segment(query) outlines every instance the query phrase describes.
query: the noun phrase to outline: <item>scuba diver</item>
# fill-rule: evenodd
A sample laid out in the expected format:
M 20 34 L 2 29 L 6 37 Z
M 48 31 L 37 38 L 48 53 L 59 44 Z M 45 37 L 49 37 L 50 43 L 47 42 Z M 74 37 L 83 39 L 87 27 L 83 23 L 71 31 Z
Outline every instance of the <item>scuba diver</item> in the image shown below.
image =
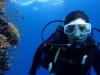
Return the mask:
M 0 18 L 0 75 L 4 75 L 4 72 L 8 70 L 10 66 L 10 58 L 8 54 L 10 50 L 11 49 L 16 48 L 16 46 L 18 43 L 20 37 L 19 32 L 16 26 L 13 24 L 9 22 L 4 19 Z
M 97 75 L 100 75 L 100 51 L 99 47 L 100 43 L 96 42 L 93 38 L 93 30 L 96 30 L 100 32 L 100 30 L 96 28 L 92 28 L 91 24 L 87 15 L 82 11 L 74 11 L 72 12 L 66 16 L 65 20 L 63 21 L 58 20 L 54 21 L 51 22 L 46 25 L 43 30 L 42 33 L 43 34 L 44 29 L 50 24 L 53 22 L 62 22 L 64 23 L 63 26 L 59 26 L 57 27 L 55 32 L 46 40 L 43 39 L 43 37 L 42 35 L 43 42 L 37 49 L 37 50 L 33 59 L 32 65 L 30 71 L 29 70 L 30 75 L 36 75 L 37 69 L 41 66 L 47 70 L 52 75 L 52 74 L 55 75 L 90 75 L 90 70 L 92 65 L 93 66 L 95 71 Z

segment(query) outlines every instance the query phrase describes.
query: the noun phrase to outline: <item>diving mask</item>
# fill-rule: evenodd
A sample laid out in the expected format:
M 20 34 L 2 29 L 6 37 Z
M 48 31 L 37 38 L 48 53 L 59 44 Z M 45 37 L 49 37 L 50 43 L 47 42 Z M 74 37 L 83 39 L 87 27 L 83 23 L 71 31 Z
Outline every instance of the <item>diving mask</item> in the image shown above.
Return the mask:
M 82 34 L 86 34 L 91 33 L 91 24 L 90 23 L 86 23 L 84 24 L 68 24 L 64 26 L 64 33 L 67 34 L 71 34 L 76 30 L 77 30 Z

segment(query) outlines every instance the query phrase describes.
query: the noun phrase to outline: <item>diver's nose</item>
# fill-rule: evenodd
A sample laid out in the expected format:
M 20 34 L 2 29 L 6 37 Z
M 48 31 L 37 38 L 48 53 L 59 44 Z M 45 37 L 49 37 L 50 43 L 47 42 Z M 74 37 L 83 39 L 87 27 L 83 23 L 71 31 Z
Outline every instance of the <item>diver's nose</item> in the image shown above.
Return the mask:
M 78 27 L 75 27 L 74 32 L 73 33 L 75 37 L 79 37 L 80 35 L 80 31 Z

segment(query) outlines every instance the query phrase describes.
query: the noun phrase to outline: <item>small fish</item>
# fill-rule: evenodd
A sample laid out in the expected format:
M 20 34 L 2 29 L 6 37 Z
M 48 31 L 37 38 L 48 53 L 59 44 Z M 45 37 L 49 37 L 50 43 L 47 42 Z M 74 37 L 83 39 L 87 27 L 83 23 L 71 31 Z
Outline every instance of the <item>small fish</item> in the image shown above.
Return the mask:
M 20 16 L 20 17 L 23 21 L 25 19 L 24 16 Z
M 20 12 L 17 8 L 16 11 L 16 13 L 19 13 Z

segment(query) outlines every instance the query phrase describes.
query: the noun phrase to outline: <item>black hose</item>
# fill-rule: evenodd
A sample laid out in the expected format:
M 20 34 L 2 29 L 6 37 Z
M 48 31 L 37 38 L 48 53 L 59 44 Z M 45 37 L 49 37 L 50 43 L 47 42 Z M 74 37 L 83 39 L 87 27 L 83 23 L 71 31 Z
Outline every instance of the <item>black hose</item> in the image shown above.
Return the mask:
M 42 28 L 41 38 L 42 36 L 42 41 L 45 42 L 44 37 L 43 38 L 44 31 L 48 25 L 52 24 L 50 23 L 59 22 L 65 22 L 61 20 L 54 20 L 52 21 L 51 21 L 45 25 L 43 29 Z

